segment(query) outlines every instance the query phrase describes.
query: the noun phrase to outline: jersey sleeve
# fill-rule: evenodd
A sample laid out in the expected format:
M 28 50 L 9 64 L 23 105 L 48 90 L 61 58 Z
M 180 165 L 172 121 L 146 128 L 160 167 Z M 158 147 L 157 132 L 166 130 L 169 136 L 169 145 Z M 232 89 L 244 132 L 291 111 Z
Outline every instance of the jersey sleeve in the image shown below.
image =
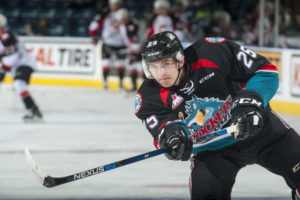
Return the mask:
M 95 37 L 103 26 L 105 17 L 108 15 L 109 11 L 107 8 L 103 9 L 100 14 L 99 12 L 94 18 L 89 25 L 88 30 L 89 28 L 89 33 L 91 37 Z
M 266 107 L 271 99 L 275 94 L 278 88 L 279 84 L 279 78 L 276 66 L 271 63 L 264 57 L 250 50 L 245 47 L 231 41 L 226 41 L 226 50 L 228 53 L 228 59 L 226 64 L 231 67 L 225 69 L 228 76 L 235 81 L 243 84 L 245 89 L 254 91 L 261 95 L 264 101 L 264 107 Z
M 119 28 L 122 39 L 125 44 L 128 48 L 130 48 L 131 42 L 129 37 L 128 36 L 126 26 L 123 24 L 121 24 Z
M 7 56 L 16 53 L 18 49 L 17 45 L 18 43 L 18 41 L 16 37 L 13 33 L 9 32 L 5 32 L 5 33 L 1 35 L 1 41 L 4 47 L 4 48 L 1 52 L 2 57 L 5 56 Z
M 231 78 L 236 81 L 238 81 L 244 83 L 248 82 L 257 72 L 262 71 L 266 69 L 270 71 L 271 72 L 277 72 L 277 67 L 272 64 L 264 57 L 243 46 L 231 41 L 227 40 L 225 44 L 227 45 L 229 55 L 227 56 L 230 58 L 229 63 L 231 67 L 228 69 L 227 74 L 230 74 Z
M 16 65 L 17 61 L 19 60 L 18 49 L 18 41 L 16 37 L 13 33 L 9 32 L 5 32 L 1 37 L 1 41 L 3 45 L 4 48 L 1 50 L 1 54 L 2 60 L 1 58 L 2 66 L 3 68 L 8 71 L 11 70 L 12 67 Z
M 142 120 L 143 123 L 154 138 L 154 144 L 157 148 L 157 143 L 156 138 L 157 136 L 165 125 L 172 122 L 179 121 L 179 119 L 175 112 L 167 106 L 167 102 L 170 98 L 168 89 L 155 90 L 151 90 L 151 88 L 147 88 L 147 93 L 145 93 L 142 86 L 136 95 L 135 104 L 135 114 L 138 118 Z
M 8 71 L 12 69 L 13 67 L 17 65 L 19 58 L 19 54 L 15 53 L 13 54 L 11 54 L 2 58 L 2 64 L 3 68 L 7 70 Z
M 6 47 L 16 45 L 18 41 L 17 40 L 16 36 L 12 33 L 10 32 L 6 32 L 2 35 L 1 36 L 1 40 L 4 46 Z

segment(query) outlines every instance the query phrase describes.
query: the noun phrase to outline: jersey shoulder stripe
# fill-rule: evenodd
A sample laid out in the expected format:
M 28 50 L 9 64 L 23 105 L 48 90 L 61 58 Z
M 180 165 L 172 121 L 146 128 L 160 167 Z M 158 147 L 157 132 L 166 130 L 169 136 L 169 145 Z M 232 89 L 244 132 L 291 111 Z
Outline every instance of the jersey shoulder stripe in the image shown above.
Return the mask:
M 277 72 L 277 67 L 274 65 L 270 63 L 267 64 L 261 68 L 257 70 L 257 72 L 260 71 L 264 71 Z
M 202 67 L 215 68 L 220 69 L 220 67 L 211 61 L 206 59 L 199 59 L 198 61 L 191 64 L 191 72 L 192 72 L 197 69 Z

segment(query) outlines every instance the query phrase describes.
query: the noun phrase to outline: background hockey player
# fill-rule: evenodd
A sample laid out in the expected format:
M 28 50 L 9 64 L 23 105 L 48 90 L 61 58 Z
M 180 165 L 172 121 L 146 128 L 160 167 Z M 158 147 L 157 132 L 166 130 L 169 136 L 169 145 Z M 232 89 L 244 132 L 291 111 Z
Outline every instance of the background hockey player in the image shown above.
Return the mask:
M 157 148 L 166 148 L 166 155 L 169 159 L 185 161 L 189 160 L 192 152 L 191 164 L 192 168 L 190 184 L 191 198 L 199 200 L 210 199 L 226 200 L 231 199 L 231 193 L 236 176 L 241 168 L 251 164 L 257 164 L 278 175 L 282 176 L 293 192 L 293 199 L 299 199 L 300 177 L 300 136 L 271 109 L 269 102 L 278 89 L 279 81 L 276 67 L 265 58 L 244 47 L 223 38 L 204 38 L 193 44 L 183 51 L 181 43 L 175 34 L 171 32 L 163 32 L 149 37 L 144 45 L 142 59 L 144 71 L 147 78 L 143 83 L 136 96 L 135 113 L 144 123 L 154 138 L 154 143 Z M 234 124 L 239 124 L 240 130 L 237 139 L 230 135 L 217 137 L 207 143 L 201 144 L 195 142 L 194 138 L 204 137 L 212 132 Z M 247 86 L 243 90 L 239 83 L 243 83 Z
M 139 27 L 137 23 L 131 18 L 130 14 L 127 9 L 123 8 L 118 10 L 116 16 L 117 20 L 121 23 L 120 29 L 123 40 L 126 45 L 129 52 L 129 56 L 130 56 L 128 69 L 132 82 L 133 86 L 130 90 L 135 91 L 137 90 L 137 82 L 138 74 L 143 74 L 143 72 L 141 62 L 141 42 L 139 34 Z
M 36 70 L 36 63 L 34 58 L 25 48 L 22 43 L 20 43 L 14 34 L 8 31 L 6 31 L 5 27 L 7 23 L 7 19 L 4 15 L 0 14 L 0 54 L 2 67 L 0 69 L 0 81 L 3 81 L 6 73 L 10 71 L 12 76 L 14 80 L 13 85 L 14 89 L 17 94 L 22 100 L 26 108 L 26 113 L 24 117 L 23 117 L 25 121 L 38 121 L 42 119 L 42 115 L 38 107 L 29 92 L 28 87 L 29 82 L 31 74 Z
M 108 88 L 108 84 L 107 80 L 110 70 L 113 65 L 118 68 L 118 73 L 120 81 L 120 87 L 123 87 L 122 83 L 124 76 L 125 65 L 126 55 L 126 47 L 120 33 L 120 23 L 116 19 L 116 11 L 121 8 L 122 0 L 109 0 L 109 9 L 105 8 L 98 14 L 94 18 L 94 20 L 90 23 L 89 28 L 89 33 L 92 38 L 94 44 L 97 44 L 99 31 L 101 30 L 101 38 L 103 43 L 102 50 L 102 63 L 104 83 L 104 88 L 106 89 Z
M 147 37 L 153 34 L 154 34 L 165 31 L 173 31 L 175 30 L 175 26 L 178 20 L 170 11 L 170 5 L 169 1 L 165 0 L 156 0 L 154 3 L 154 15 L 151 16 L 148 22 L 148 24 Z

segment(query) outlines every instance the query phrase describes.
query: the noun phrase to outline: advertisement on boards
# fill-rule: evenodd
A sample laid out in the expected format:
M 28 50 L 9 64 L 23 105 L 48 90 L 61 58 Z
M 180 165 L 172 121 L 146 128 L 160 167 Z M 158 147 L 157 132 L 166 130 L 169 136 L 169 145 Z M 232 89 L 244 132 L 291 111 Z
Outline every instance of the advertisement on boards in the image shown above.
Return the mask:
M 94 45 L 88 43 L 64 41 L 60 40 L 54 41 L 45 39 L 42 41 L 25 41 L 25 45 L 28 50 L 33 54 L 36 59 L 39 72 L 47 72 L 70 73 L 87 73 L 89 74 L 94 73 L 96 62 L 95 49 Z
M 300 54 L 298 55 L 293 55 L 291 58 L 291 67 L 290 74 L 291 86 L 291 90 L 292 96 L 300 96 Z

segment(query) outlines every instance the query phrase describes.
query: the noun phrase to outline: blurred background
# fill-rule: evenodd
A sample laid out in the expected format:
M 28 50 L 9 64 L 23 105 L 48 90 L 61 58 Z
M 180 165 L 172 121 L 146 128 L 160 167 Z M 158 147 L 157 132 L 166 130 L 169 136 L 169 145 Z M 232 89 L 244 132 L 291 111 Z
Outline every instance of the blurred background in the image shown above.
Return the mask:
M 132 53 L 133 46 L 127 45 L 125 49 L 125 65 L 119 69 L 113 65 L 106 84 L 103 76 L 107 67 L 102 56 L 104 40 L 102 35 L 105 16 L 112 8 L 112 3 L 121 2 L 121 7 L 127 9 L 130 17 L 138 26 L 137 38 L 133 40 L 140 47 L 155 28 L 156 18 L 161 13 L 155 8 L 160 6 L 167 11 L 167 16 L 171 17 L 173 31 L 177 33 L 185 47 L 203 37 L 225 37 L 235 41 L 268 58 L 278 69 L 280 81 L 279 89 L 271 103 L 272 107 L 300 133 L 300 0 L 114 0 L 0 0 L 0 12 L 8 19 L 4 30 L 12 32 L 33 56 L 38 68 L 30 77 L 29 88 L 43 115 L 43 123 L 24 123 L 21 117 L 24 107 L 17 97 L 13 77 L 8 71 L 0 85 L 0 178 L 0 200 L 15 199 L 99 199 L 180 200 L 189 199 L 188 180 L 190 171 L 188 162 L 171 162 L 162 156 L 76 182 L 50 189 L 45 188 L 36 181 L 26 166 L 23 149 L 28 146 L 37 162 L 46 172 L 53 176 L 64 176 L 149 151 L 154 149 L 151 136 L 134 115 L 134 105 L 135 91 L 145 78 L 139 62 L 136 68 L 131 67 L 133 61 L 140 62 L 140 58 L 132 61 L 132 56 L 137 59 L 140 54 L 140 48 Z M 233 191 L 233 199 L 238 200 L 264 200 L 269 199 L 284 200 L 291 199 L 290 192 L 283 179 L 255 165 L 242 170 Z M 108 64 L 116 65 L 117 58 L 114 54 Z
M 192 42 L 201 37 L 214 36 L 223 36 L 250 45 L 287 47 L 300 48 L 300 42 L 286 43 L 290 39 L 300 37 L 300 3 L 296 0 L 208 0 L 170 0 L 171 7 L 170 11 L 179 17 L 177 29 L 183 32 L 184 36 L 184 41 Z M 39 0 L 0 0 L 0 12 L 7 16 L 8 20 L 8 28 L 19 35 L 26 36 L 60 36 L 89 37 L 88 27 L 94 16 L 101 11 L 101 9 L 108 6 L 107 0 L 49 0 L 45 1 Z M 125 0 L 122 4 L 138 22 L 146 30 L 149 17 L 153 11 L 154 0 Z M 264 26 L 259 26 L 259 21 L 262 14 L 265 19 Z M 260 38 L 261 31 L 265 32 L 266 37 Z M 264 39 L 260 44 L 260 39 Z

